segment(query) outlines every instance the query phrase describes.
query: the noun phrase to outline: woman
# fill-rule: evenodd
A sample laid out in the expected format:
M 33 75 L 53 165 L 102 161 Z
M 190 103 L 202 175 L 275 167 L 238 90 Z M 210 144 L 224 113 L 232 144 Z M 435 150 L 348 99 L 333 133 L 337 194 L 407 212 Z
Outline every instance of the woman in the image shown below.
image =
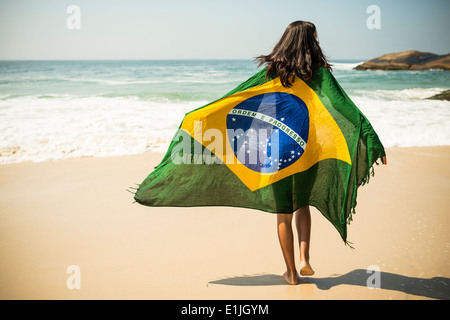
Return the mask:
M 266 76 L 273 77 L 279 76 L 283 86 L 290 87 L 295 80 L 296 76 L 306 81 L 310 80 L 317 69 L 321 66 L 331 71 L 331 67 L 323 54 L 317 39 L 317 32 L 314 24 L 309 22 L 301 21 L 297 21 L 290 24 L 287 28 L 279 41 L 269 55 L 263 55 L 256 58 L 261 65 L 266 64 Z M 298 284 L 298 275 L 295 265 L 292 220 L 294 215 L 298 237 L 300 253 L 300 264 L 299 266 L 300 274 L 304 276 L 310 276 L 315 273 L 309 262 L 310 258 L 309 252 L 311 227 L 311 219 L 309 206 L 305 206 L 300 208 L 293 214 L 277 214 L 278 232 L 278 236 L 287 269 L 283 276 L 289 284 Z M 382 160 L 386 165 L 386 156 Z
M 187 113 L 164 158 L 155 169 L 139 186 L 134 197 L 138 203 L 150 206 L 222 206 L 251 208 L 277 214 L 279 240 L 287 268 L 284 277 L 289 284 L 297 284 L 297 270 L 295 265 L 292 220 L 295 215 L 300 248 L 300 275 L 314 275 L 309 259 L 311 219 L 308 205 L 314 205 L 336 228 L 343 240 L 347 244 L 347 224 L 356 205 L 357 188 L 368 181 L 373 164 L 385 155 L 384 147 L 369 122 L 347 96 L 329 71 L 331 69 L 320 48 L 315 27 L 312 23 L 298 21 L 290 24 L 270 55 L 257 57 L 260 64 L 266 66 L 220 99 Z M 198 156 L 197 149 L 202 153 L 203 140 L 196 135 L 212 131 L 219 133 L 213 141 L 225 141 L 225 149 L 220 149 L 221 143 L 215 144 L 214 150 L 221 161 L 211 163 Z M 250 133 L 261 129 L 272 136 L 253 144 Z M 256 163 L 246 160 L 250 151 L 256 151 L 265 160 Z M 283 159 L 267 151 L 283 151 Z M 301 95 L 311 105 L 311 113 L 303 100 L 295 94 Z M 207 154 L 211 154 L 210 143 L 204 144 Z M 229 132 L 235 133 L 239 130 L 244 132 L 230 138 Z M 223 152 L 230 145 L 234 154 Z M 314 130 L 308 130 L 312 118 L 314 122 Z M 321 102 L 321 98 L 327 102 L 328 110 Z M 197 130 L 195 124 L 202 123 L 201 130 Z M 330 109 L 339 119 L 332 118 Z M 179 161 L 181 152 L 183 159 L 188 161 Z M 306 154 L 306 142 L 310 146 Z M 280 144 L 278 138 L 286 139 Z M 346 137 L 341 132 L 345 127 Z M 267 168 L 269 175 L 263 175 Z M 245 156 L 239 161 L 240 154 Z

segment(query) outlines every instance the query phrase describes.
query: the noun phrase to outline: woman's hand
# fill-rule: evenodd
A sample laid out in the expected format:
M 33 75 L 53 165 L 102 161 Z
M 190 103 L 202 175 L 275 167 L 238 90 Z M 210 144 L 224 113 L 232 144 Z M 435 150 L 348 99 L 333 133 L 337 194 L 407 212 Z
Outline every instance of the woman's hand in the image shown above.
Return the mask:
M 382 159 L 382 163 L 385 165 L 387 165 L 387 160 L 386 156 L 383 156 Z

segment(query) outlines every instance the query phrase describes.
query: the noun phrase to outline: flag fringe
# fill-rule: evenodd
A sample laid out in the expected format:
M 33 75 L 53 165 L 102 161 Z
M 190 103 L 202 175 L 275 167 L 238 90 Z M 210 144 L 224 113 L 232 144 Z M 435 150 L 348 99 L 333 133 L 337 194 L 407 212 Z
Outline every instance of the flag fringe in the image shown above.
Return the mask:
M 353 197 L 352 202 L 352 206 L 349 213 L 346 221 L 347 225 L 351 225 L 350 224 L 353 220 L 353 215 L 356 214 L 356 206 L 357 204 L 356 199 L 356 195 L 357 189 L 361 186 L 363 186 L 369 183 L 371 177 L 374 177 L 375 173 L 375 165 L 379 166 L 378 159 L 368 168 L 368 169 L 364 177 L 362 178 L 361 183 L 356 185 L 355 188 Z M 344 243 L 352 249 L 356 249 L 352 246 L 354 244 L 350 242 L 345 239 L 344 238 Z
M 375 161 L 372 165 L 368 170 L 365 177 L 362 180 L 361 186 L 365 186 L 364 185 L 369 183 L 370 179 L 370 177 L 374 177 L 375 173 L 375 169 L 374 164 L 378 166 L 379 165 L 378 161 Z
M 351 249 L 355 250 L 355 246 L 354 248 L 353 243 L 346 240 L 345 239 L 344 244 L 350 248 Z
M 138 190 L 140 185 L 138 184 L 134 184 L 138 187 L 132 187 L 130 186 L 126 189 L 124 190 L 132 194 L 133 196 L 133 200 L 135 200 L 131 203 L 133 204 L 137 202 L 138 202 L 135 198 L 135 196 Z

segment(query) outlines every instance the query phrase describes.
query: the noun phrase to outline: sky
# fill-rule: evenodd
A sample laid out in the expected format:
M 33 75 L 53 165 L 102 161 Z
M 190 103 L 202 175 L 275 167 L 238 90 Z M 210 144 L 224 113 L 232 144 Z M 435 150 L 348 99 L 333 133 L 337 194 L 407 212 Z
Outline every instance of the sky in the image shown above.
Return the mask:
M 416 50 L 443 54 L 450 53 L 450 0 L 313 0 L 307 1 L 297 0 L 123 0 L 0 0 L 0 60 L 144 59 L 250 59 L 262 54 L 268 54 L 291 22 L 301 20 L 313 22 L 317 28 L 321 47 L 329 60 L 366 60 L 386 53 L 410 50 Z M 67 13 L 67 8 L 75 4 L 80 10 L 79 29 L 68 28 L 67 21 L 76 21 L 72 12 Z M 372 11 L 368 13 L 367 9 L 371 4 L 379 7 L 379 15 Z M 369 29 L 367 20 L 379 24 L 380 29 Z

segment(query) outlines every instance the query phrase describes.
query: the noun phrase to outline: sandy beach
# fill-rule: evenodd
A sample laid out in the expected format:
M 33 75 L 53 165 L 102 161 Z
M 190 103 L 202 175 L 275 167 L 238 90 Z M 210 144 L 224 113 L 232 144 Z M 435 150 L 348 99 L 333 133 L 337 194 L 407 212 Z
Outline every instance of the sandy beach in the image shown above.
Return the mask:
M 317 273 L 311 277 L 302 277 L 299 285 L 289 286 L 283 281 L 284 264 L 276 232 L 275 215 L 254 210 L 222 207 L 184 208 L 161 208 L 145 207 L 133 202 L 133 197 L 126 189 L 142 181 L 159 162 L 164 154 L 154 153 L 106 158 L 84 158 L 35 163 L 5 164 L 0 167 L 0 299 L 294 299 L 450 299 L 450 166 L 450 146 L 415 148 L 391 148 L 387 150 L 388 165 L 375 167 L 375 177 L 359 191 L 357 212 L 349 229 L 349 239 L 355 250 L 344 245 L 335 229 L 313 208 L 312 215 L 311 263 Z M 67 273 L 68 266 L 79 266 L 79 288 L 69 289 L 68 282 L 74 274 Z M 376 266 L 380 272 L 377 281 L 367 269 Z M 372 288 L 367 285 L 371 278 L 380 288 Z

